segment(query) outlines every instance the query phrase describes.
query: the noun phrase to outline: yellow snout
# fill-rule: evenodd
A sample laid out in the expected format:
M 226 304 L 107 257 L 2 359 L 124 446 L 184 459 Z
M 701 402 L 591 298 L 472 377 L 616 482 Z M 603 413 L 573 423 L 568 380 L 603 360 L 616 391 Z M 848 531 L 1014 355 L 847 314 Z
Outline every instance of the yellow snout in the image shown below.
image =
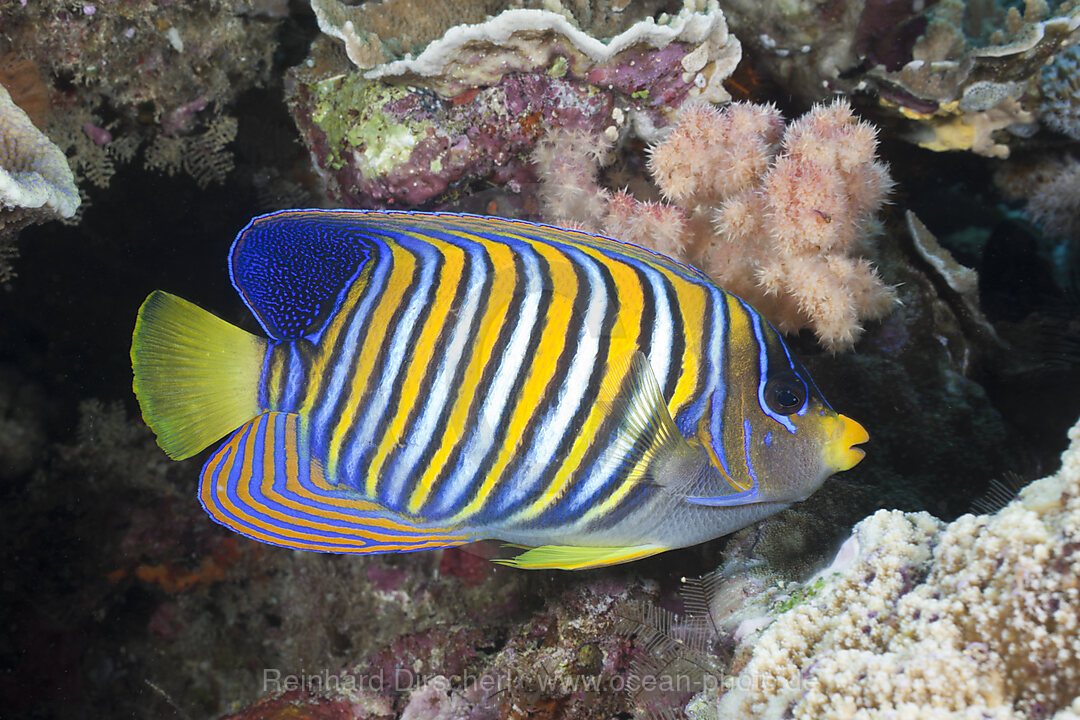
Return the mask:
M 824 450 L 825 461 L 836 473 L 850 469 L 860 462 L 865 456 L 865 451 L 854 446 L 866 442 L 869 438 L 868 432 L 858 423 L 845 415 L 837 415 L 832 417 L 825 418 L 827 441 Z

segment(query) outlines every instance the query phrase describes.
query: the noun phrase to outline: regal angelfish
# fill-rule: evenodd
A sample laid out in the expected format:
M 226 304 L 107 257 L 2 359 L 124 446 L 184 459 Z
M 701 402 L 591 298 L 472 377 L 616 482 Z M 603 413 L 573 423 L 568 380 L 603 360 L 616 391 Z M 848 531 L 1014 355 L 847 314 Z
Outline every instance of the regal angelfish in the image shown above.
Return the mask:
M 256 337 L 175 296 L 157 290 L 140 308 L 132 343 L 134 386 L 145 419 L 170 457 L 186 459 L 231 432 L 202 468 L 200 500 L 214 520 L 248 537 L 284 547 L 339 553 L 403 552 L 497 539 L 530 549 L 505 563 L 525 568 L 586 568 L 628 561 L 728 534 L 808 496 L 830 475 L 858 464 L 867 435 L 859 424 L 831 410 L 768 321 L 698 271 L 658 254 L 608 238 L 520 221 L 460 215 L 403 212 L 294 210 L 257 217 L 238 235 L 229 256 L 232 282 L 269 337 Z

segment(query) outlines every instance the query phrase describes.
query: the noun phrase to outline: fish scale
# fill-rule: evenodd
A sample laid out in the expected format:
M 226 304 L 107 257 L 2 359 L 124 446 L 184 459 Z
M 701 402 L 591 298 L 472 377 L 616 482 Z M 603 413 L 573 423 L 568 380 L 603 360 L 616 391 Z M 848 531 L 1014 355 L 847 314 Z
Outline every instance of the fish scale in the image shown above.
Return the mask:
M 594 444 L 586 433 L 572 431 L 580 423 L 587 396 L 595 397 L 606 376 L 607 354 L 596 351 L 619 316 L 621 295 L 642 292 L 630 262 L 545 244 L 539 252 L 529 246 L 543 237 L 518 235 L 514 248 L 505 236 L 460 238 L 412 237 L 402 234 L 386 249 L 395 257 L 409 256 L 409 282 L 400 284 L 398 297 L 442 296 L 459 295 L 465 276 L 436 274 L 435 270 L 449 252 L 465 252 L 464 243 L 471 243 L 483 250 L 497 244 L 515 253 L 543 253 L 549 274 L 553 263 L 561 263 L 573 274 L 578 292 L 567 294 L 565 282 L 560 283 L 564 313 L 553 312 L 554 292 L 537 312 L 549 325 L 539 337 L 539 346 L 557 345 L 564 339 L 565 318 L 590 306 L 596 312 L 589 314 L 565 351 L 541 355 L 531 363 L 521 362 L 504 382 L 513 388 L 532 378 L 541 380 L 533 404 L 495 386 L 464 386 L 458 390 L 481 408 L 491 397 L 509 398 L 524 427 L 516 443 L 528 448 L 524 453 L 492 431 L 485 451 L 473 449 L 472 455 L 481 459 L 478 468 L 447 463 L 433 484 L 450 498 L 435 494 L 426 505 L 406 507 L 416 489 L 390 479 L 422 476 L 417 463 L 397 462 L 405 449 L 449 442 L 459 447 L 477 439 L 460 428 L 447 428 L 441 438 L 402 436 L 402 423 L 386 423 L 387 407 L 377 388 L 395 387 L 397 416 L 405 417 L 421 403 L 420 387 L 433 384 L 427 376 L 413 374 L 403 392 L 408 367 L 434 373 L 440 365 L 423 362 L 414 338 L 420 329 L 401 312 L 384 325 L 372 323 L 364 340 L 343 353 L 340 345 L 323 351 L 331 356 L 318 362 L 354 368 L 355 383 L 344 404 L 380 409 L 354 421 L 348 428 L 327 428 L 312 424 L 309 429 L 316 447 L 334 442 L 323 435 L 338 437 L 351 447 L 359 460 L 337 471 L 341 483 L 359 489 L 363 479 L 365 494 L 390 508 L 437 522 L 450 515 L 455 524 L 478 524 L 486 519 L 482 510 L 490 504 L 503 524 L 528 520 L 546 506 L 535 497 L 548 489 L 548 496 L 569 497 L 575 488 L 567 482 L 573 468 L 551 462 L 570 443 L 583 450 Z M 391 365 L 380 356 L 358 359 L 359 348 L 393 349 L 395 345 L 410 348 Z M 454 397 L 449 391 L 422 398 L 427 407 L 446 408 Z M 619 324 L 633 329 L 625 340 L 636 350 L 641 314 Z M 609 484 L 607 480 L 594 481 L 606 469 L 599 463 L 588 473 L 578 473 L 579 478 L 592 478 L 599 489 Z M 490 348 L 489 364 L 517 351 L 507 345 Z M 341 398 L 327 392 L 311 409 L 318 417 L 321 404 L 341 405 Z M 426 319 L 439 330 L 447 329 L 446 312 Z M 635 286 L 615 285 L 611 277 L 612 268 L 624 279 L 632 276 Z M 504 416 L 499 415 L 475 426 L 497 427 L 503 424 Z M 438 252 L 418 253 L 409 246 L 410 239 Z M 531 496 L 536 506 L 530 514 L 520 501 Z M 600 279 L 600 264 L 606 263 L 607 284 Z M 483 462 L 491 457 L 508 459 L 507 464 Z M 574 493 L 577 505 L 590 500 Z M 344 312 L 340 321 L 344 325 L 353 318 Z M 542 455 L 535 450 L 540 444 L 547 449 Z M 558 471 L 544 473 L 537 470 L 549 467 Z M 374 368 L 381 365 L 384 373 L 376 375 Z M 443 506 L 443 514 L 429 510 Z M 463 509 L 462 498 L 472 499 Z
M 519 221 L 439 213 L 297 210 L 257 217 L 237 236 L 230 258 L 230 276 L 270 339 L 256 338 L 165 292 L 152 294 L 140 311 L 132 346 L 135 388 L 147 420 L 170 456 L 185 457 L 212 442 L 215 433 L 233 433 L 204 466 L 200 498 L 214 520 L 266 543 L 331 552 L 407 551 L 495 538 L 533 549 L 504 562 L 522 567 L 588 567 L 622 562 L 719 536 L 804 498 L 830 474 L 858 463 L 866 431 L 828 406 L 773 329 L 752 309 L 693 269 L 641 248 L 590 234 Z M 220 346 L 210 357 L 188 351 L 202 342 Z M 181 384 L 190 394 L 163 391 Z

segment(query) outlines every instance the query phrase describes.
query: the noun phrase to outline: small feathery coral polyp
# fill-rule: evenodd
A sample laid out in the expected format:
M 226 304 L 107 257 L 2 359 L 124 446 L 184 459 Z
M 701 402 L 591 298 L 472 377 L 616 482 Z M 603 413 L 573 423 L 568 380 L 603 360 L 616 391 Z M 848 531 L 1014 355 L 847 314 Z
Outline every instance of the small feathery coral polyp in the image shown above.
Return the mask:
M 541 195 L 548 218 L 561 222 L 575 222 L 620 239 L 656 249 L 700 266 L 721 286 L 748 301 L 784 332 L 812 327 L 822 345 L 833 351 L 850 348 L 862 331 L 861 321 L 884 317 L 895 305 L 895 294 L 863 256 L 876 230 L 876 213 L 892 185 L 886 166 L 875 159 L 876 130 L 855 118 L 847 101 L 839 100 L 830 105 L 819 105 L 786 127 L 775 106 L 736 102 L 720 110 L 705 104 L 685 105 L 670 136 L 650 150 L 649 167 L 661 193 L 671 205 L 637 201 L 626 192 L 610 193 L 596 186 L 585 145 L 590 139 L 569 135 L 551 135 L 534 156 L 546 189 Z M 594 212 L 587 217 L 578 213 L 587 207 Z
M 232 433 L 204 466 L 200 498 L 213 519 L 249 537 L 285 547 L 340 553 L 406 552 L 494 538 L 532 549 L 504 562 L 518 567 L 575 569 L 623 562 L 719 537 L 805 498 L 830 475 L 858 464 L 867 435 L 858 423 L 832 411 L 776 332 L 756 312 L 691 268 L 635 246 L 580 232 L 500 218 L 403 212 L 299 210 L 258 217 L 236 238 L 230 264 L 232 281 L 270 338 L 255 337 L 174 296 L 156 291 L 140 310 L 131 346 L 136 391 L 145 419 L 168 454 L 179 459 L 193 455 L 226 433 Z

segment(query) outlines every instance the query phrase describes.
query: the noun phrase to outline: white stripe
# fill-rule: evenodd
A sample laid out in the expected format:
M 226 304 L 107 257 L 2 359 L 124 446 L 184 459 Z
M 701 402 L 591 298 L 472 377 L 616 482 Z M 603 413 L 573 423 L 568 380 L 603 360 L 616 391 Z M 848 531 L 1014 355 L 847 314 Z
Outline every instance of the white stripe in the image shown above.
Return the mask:
M 403 498 L 406 479 L 419 471 L 415 466 L 428 441 L 434 441 L 437 431 L 436 424 L 443 409 L 456 395 L 452 382 L 465 351 L 469 336 L 469 329 L 483 299 L 482 288 L 486 268 L 483 262 L 486 254 L 479 248 L 476 252 L 466 250 L 472 260 L 465 296 L 465 303 L 459 308 L 455 325 L 422 410 L 413 427 L 405 428 L 409 439 L 398 458 L 380 483 L 385 483 L 386 490 L 382 494 L 389 498 Z
M 345 437 L 341 464 L 351 478 L 358 478 L 356 464 L 361 451 L 374 445 L 377 438 L 385 428 L 384 416 L 389 410 L 389 399 L 394 383 L 401 372 L 407 344 L 426 302 L 426 290 L 432 287 L 434 273 L 439 255 L 428 242 L 406 243 L 402 237 L 398 242 L 403 249 L 415 253 L 419 267 L 420 280 L 414 284 L 411 297 L 392 338 L 388 339 L 389 349 L 384 358 L 381 375 L 377 381 L 369 381 L 369 387 L 375 388 L 364 406 L 365 410 L 362 418 L 355 426 L 355 433 Z
M 672 336 L 673 319 L 666 290 L 667 286 L 667 281 L 659 272 L 643 264 L 642 268 L 647 276 L 655 301 L 655 311 L 651 344 L 648 358 L 662 389 L 667 386 L 667 382 L 671 368 Z
M 391 272 L 389 248 L 380 239 L 378 264 L 375 268 L 361 297 L 356 304 L 353 318 L 340 343 L 342 348 L 336 363 L 332 366 L 332 374 L 328 384 L 324 386 L 321 392 L 321 399 L 317 401 L 321 406 L 312 421 L 312 434 L 317 437 L 331 432 L 339 417 L 335 414 L 337 403 L 345 389 L 344 384 L 350 370 L 356 363 L 356 356 L 360 350 L 360 336 L 367 329 L 369 316 L 382 293 L 376 291 L 387 274 Z
M 569 426 L 585 397 L 589 378 L 600 359 L 598 355 L 600 335 L 609 302 L 602 276 L 596 263 L 584 253 L 569 251 L 575 264 L 584 269 L 588 280 L 588 304 L 584 320 L 579 330 L 577 350 L 557 394 L 558 404 L 549 410 L 541 422 L 537 434 L 538 440 L 528 451 L 520 466 L 519 474 L 513 479 L 507 500 L 512 505 L 520 501 L 548 476 L 556 459 L 555 454 L 565 435 L 571 431 Z M 523 508 L 518 514 L 505 520 L 507 524 L 512 523 L 529 508 Z
M 764 398 L 764 389 L 768 379 L 768 371 L 767 348 L 764 337 L 761 317 L 744 303 L 741 303 L 751 317 L 753 322 L 754 334 L 758 344 L 759 354 L 759 378 L 757 395 L 760 408 L 764 414 L 775 420 L 792 434 L 796 434 L 796 427 L 790 419 L 769 409 Z
M 504 416 L 513 385 L 521 371 L 527 354 L 529 338 L 538 319 L 542 286 L 538 263 L 532 249 L 511 248 L 521 258 L 525 273 L 525 290 L 516 325 L 499 361 L 499 365 L 479 412 L 476 425 L 466 440 L 457 466 L 448 478 L 444 488 L 435 499 L 428 501 L 446 508 L 458 508 L 463 497 L 475 479 L 480 464 L 495 443 L 499 430 L 505 423 Z

